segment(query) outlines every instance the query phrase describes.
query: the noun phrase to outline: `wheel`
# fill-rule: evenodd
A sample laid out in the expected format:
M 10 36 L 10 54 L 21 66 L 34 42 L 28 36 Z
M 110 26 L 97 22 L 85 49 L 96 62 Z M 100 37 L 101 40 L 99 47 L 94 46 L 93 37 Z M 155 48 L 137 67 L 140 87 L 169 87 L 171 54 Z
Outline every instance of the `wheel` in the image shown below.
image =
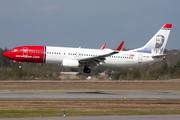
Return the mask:
M 85 73 L 90 73 L 91 71 L 92 70 L 88 68 L 84 68 L 83 71 Z
M 84 73 L 87 73 L 87 69 L 85 67 L 83 70 Z
M 86 72 L 87 70 L 87 73 L 89 73 L 91 72 L 91 69 L 87 68 Z

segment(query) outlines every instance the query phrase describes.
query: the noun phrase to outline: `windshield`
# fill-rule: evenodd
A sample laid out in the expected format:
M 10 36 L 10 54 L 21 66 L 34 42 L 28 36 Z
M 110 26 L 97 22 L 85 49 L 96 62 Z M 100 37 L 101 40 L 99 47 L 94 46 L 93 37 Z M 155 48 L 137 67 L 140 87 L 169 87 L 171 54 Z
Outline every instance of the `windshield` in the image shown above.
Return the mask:
M 16 52 L 18 50 L 16 49 L 11 49 L 10 51 Z

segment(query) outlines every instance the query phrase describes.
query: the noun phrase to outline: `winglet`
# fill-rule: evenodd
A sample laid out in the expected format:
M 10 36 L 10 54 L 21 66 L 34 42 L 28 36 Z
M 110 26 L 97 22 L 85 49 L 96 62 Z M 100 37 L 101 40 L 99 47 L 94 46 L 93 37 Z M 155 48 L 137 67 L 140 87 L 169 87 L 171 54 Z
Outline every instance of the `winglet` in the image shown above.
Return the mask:
M 105 47 L 106 45 L 106 42 L 101 48 L 102 51 Z
M 115 50 L 119 52 L 121 50 L 124 43 L 124 41 L 122 41 L 122 43 L 118 46 L 119 47 Z

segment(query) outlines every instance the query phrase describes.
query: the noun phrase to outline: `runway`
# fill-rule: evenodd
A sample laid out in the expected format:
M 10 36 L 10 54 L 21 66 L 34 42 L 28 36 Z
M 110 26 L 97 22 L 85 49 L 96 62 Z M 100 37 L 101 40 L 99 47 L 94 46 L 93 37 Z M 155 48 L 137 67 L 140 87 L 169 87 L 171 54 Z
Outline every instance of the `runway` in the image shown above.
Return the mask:
M 1 118 L 1 120 L 121 120 L 119 119 L 128 120 L 141 120 L 139 119 L 146 120 L 179 120 L 180 116 L 180 115 L 134 115 L 130 116 L 99 116 L 83 117 L 42 117 L 36 118 L 38 117 L 30 118 Z
M 170 100 L 180 100 L 180 92 L 118 92 L 108 91 L 110 92 L 104 91 L 98 91 L 94 92 L 90 91 L 83 92 L 83 91 L 74 92 L 60 91 L 0 91 L 0 100 L 123 100 L 123 95 L 126 95 L 127 100 L 136 100 L 140 99 L 149 100 L 165 100 L 163 99 Z M 99 120 L 110 120 L 108 119 L 115 120 L 123 119 L 130 120 L 137 120 L 141 119 L 152 120 L 179 120 L 180 116 L 180 115 L 133 115 L 129 116 L 91 116 L 71 117 L 42 117 L 22 118 L 1 118 L 1 120 L 60 120 L 58 119 L 65 120 L 90 120 L 94 119 Z
M 0 94 L 0 100 L 123 100 L 123 95 L 126 95 L 127 100 L 139 99 L 154 100 L 162 99 L 171 100 L 179 100 L 180 98 L 180 92 L 111 92 L 93 92 L 89 91 L 83 92 L 70 92 L 54 91 L 48 92 L 50 91 L 28 91 L 24 92 L 20 91 L 19 92 L 15 91 L 1 91 Z

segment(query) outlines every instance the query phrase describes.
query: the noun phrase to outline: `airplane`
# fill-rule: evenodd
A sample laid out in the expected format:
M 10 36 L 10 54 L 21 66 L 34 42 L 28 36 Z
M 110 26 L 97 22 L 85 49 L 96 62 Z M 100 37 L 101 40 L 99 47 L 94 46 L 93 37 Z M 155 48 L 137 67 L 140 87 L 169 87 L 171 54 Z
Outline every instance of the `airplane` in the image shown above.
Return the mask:
M 79 67 L 83 67 L 83 72 L 88 73 L 92 72 L 91 71 L 90 67 L 100 66 L 115 67 L 125 67 L 132 66 L 130 67 L 137 66 L 147 64 L 152 64 L 156 62 L 164 60 L 166 55 L 163 52 L 165 48 L 170 32 L 172 25 L 173 24 L 165 24 L 144 46 L 139 48 L 126 51 L 121 50 L 124 43 L 124 41 L 118 46 L 116 50 L 109 49 L 105 48 L 106 44 L 106 43 L 99 49 L 89 49 L 78 47 L 80 48 L 65 47 L 43 46 L 22 46 L 13 48 L 9 51 L 5 52 L 3 55 L 8 58 L 12 60 L 13 60 L 14 63 L 29 62 L 38 63 L 51 63 L 58 64 L 62 67 L 73 67 L 77 68 Z

